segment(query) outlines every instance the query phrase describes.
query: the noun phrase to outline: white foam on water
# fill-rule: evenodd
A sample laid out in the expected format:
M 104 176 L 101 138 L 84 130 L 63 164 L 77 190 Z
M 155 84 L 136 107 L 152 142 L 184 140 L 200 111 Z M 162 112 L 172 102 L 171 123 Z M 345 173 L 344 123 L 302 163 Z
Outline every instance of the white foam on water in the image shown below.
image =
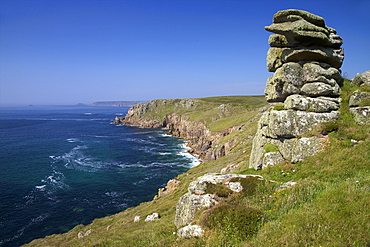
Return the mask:
M 183 156 L 188 159 L 190 160 L 192 165 L 190 166 L 193 167 L 198 166 L 202 162 L 198 157 L 187 152 L 179 152 L 177 155 Z
M 79 142 L 79 139 L 77 138 L 70 138 L 66 139 L 67 142 L 74 143 L 75 142 Z
M 160 155 L 170 155 L 172 153 L 168 152 L 159 152 Z
M 45 191 L 45 189 L 46 185 L 38 185 L 40 186 L 35 186 L 35 188 L 41 191 Z

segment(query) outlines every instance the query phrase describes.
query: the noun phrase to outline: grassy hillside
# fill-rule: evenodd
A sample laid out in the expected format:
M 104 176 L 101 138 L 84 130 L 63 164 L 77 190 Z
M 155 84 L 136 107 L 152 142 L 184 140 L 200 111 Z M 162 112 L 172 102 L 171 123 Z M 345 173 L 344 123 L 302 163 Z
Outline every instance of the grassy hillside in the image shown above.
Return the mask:
M 360 126 L 354 123 L 348 108 L 348 97 L 357 87 L 345 82 L 343 88 L 340 120 L 337 121 L 338 130 L 330 133 L 330 145 L 322 153 L 297 164 L 285 164 L 258 171 L 247 168 L 253 136 L 256 130 L 257 121 L 248 121 L 257 116 L 258 108 L 264 105 L 262 97 L 221 97 L 198 99 L 201 103 L 196 108 L 182 109 L 180 114 L 186 114 L 194 121 L 203 121 L 214 131 L 240 124 L 239 130 L 224 138 L 237 137 L 237 143 L 228 155 L 214 161 L 202 164 L 179 176 L 180 184 L 176 190 L 156 200 L 146 202 L 115 215 L 95 220 L 92 224 L 85 226 L 79 225 L 67 233 L 53 236 L 31 242 L 28 246 L 368 246 L 370 242 L 370 150 L 370 126 Z M 228 165 L 238 165 L 236 172 L 243 174 L 256 174 L 264 176 L 267 181 L 261 182 L 253 181 L 248 185 L 250 189 L 248 193 L 226 193 L 224 201 L 213 209 L 198 213 L 195 221 L 207 230 L 204 237 L 197 239 L 180 239 L 174 234 L 177 230 L 173 223 L 175 216 L 175 209 L 178 199 L 185 193 L 190 182 L 202 175 L 211 172 L 218 172 Z M 160 213 L 161 220 L 146 223 L 142 220 L 135 224 L 133 220 L 137 214 L 143 219 L 154 212 Z M 291 189 L 276 190 L 281 184 L 293 180 L 298 183 Z M 230 108 L 227 114 L 219 114 L 219 105 L 226 105 Z M 82 238 L 77 238 L 80 231 L 90 234 Z M 158 116 L 171 109 L 157 111 Z

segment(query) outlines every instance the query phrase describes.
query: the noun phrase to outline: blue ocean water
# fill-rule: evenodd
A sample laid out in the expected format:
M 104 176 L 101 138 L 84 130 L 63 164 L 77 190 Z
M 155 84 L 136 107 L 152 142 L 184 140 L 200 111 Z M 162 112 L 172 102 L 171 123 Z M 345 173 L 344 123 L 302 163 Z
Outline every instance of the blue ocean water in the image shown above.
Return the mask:
M 117 126 L 109 123 L 117 116 L 126 115 L 128 108 L 114 107 L 68 106 L 29 106 L 25 107 L 0 107 L 0 246 L 17 246 L 48 235 L 65 232 L 77 225 L 90 223 L 93 219 L 110 215 L 152 199 L 159 187 L 164 187 L 167 181 L 184 172 L 194 165 L 195 159 L 183 153 L 186 149 L 183 140 L 165 135 L 165 131 L 160 129 L 147 129 L 125 126 Z

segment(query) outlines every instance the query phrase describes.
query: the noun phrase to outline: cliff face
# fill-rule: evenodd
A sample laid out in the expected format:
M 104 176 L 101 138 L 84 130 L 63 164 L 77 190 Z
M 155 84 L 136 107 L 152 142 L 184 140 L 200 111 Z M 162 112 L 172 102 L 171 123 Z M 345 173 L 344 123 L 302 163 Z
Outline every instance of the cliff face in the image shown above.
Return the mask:
M 166 116 L 163 126 L 165 129 L 169 129 L 169 134 L 179 137 L 183 137 L 189 141 L 190 153 L 194 153 L 198 155 L 202 160 L 206 162 L 214 160 L 226 155 L 230 149 L 233 145 L 235 139 L 231 139 L 228 141 L 220 144 L 221 139 L 226 136 L 230 134 L 238 128 L 238 126 L 231 127 L 223 131 L 215 132 L 210 131 L 203 123 L 199 122 L 195 122 L 189 121 L 187 116 L 183 116 L 172 113 Z
M 241 127 L 238 125 L 233 126 L 220 131 L 211 131 L 203 121 L 191 121 L 188 114 L 182 114 L 182 112 L 188 112 L 193 110 L 202 103 L 198 100 L 189 99 L 185 100 L 154 100 L 144 104 L 140 104 L 132 106 L 125 117 L 117 118 L 112 123 L 147 128 L 161 128 L 168 129 L 168 134 L 188 140 L 188 145 L 191 149 L 189 151 L 190 153 L 198 155 L 201 160 L 205 162 L 211 161 L 217 159 L 226 155 L 233 146 L 235 142 L 234 138 L 221 142 L 222 139 Z M 217 106 L 216 109 L 221 109 L 214 115 L 221 115 L 223 110 L 221 106 Z

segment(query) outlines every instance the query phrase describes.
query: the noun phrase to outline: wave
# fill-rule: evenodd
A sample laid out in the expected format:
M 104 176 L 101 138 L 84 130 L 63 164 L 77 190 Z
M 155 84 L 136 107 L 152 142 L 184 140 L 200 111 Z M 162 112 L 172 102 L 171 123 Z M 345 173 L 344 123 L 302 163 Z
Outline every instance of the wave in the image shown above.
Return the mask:
M 200 165 L 202 161 L 197 154 L 191 154 L 188 152 L 191 148 L 187 146 L 187 143 L 183 143 L 185 144 L 180 144 L 180 146 L 182 149 L 182 151 L 178 152 L 177 155 L 183 156 L 191 161 L 191 167 L 194 167 Z
M 84 145 L 78 145 L 65 154 L 58 156 L 50 156 L 54 162 L 58 163 L 68 169 L 72 169 L 77 170 L 88 172 L 96 172 L 102 169 L 108 169 L 115 166 L 114 162 L 109 162 L 100 160 L 97 158 L 91 157 L 85 154 L 84 150 L 88 149 L 88 146 Z
M 161 134 L 161 136 L 166 137 L 174 137 L 172 135 L 166 134 Z
M 67 139 L 66 140 L 66 141 L 72 143 L 81 141 L 77 138 L 69 138 Z
M 171 155 L 173 153 L 167 152 L 159 152 L 160 155 Z

